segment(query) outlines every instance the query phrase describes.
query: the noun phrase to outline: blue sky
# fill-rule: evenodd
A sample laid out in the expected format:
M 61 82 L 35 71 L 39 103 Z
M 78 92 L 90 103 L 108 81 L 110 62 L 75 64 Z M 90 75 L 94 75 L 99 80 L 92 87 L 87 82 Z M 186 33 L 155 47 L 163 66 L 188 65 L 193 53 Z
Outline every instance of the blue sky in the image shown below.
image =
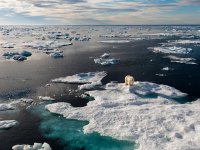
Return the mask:
M 58 24 L 69 25 L 73 24 L 82 25 L 88 24 L 92 25 L 99 24 L 97 25 L 118 24 L 116 25 L 125 24 L 135 25 L 140 24 L 200 24 L 200 0 L 55 0 L 0 0 L 0 24 L 20 24 L 24 25 L 47 24 Z

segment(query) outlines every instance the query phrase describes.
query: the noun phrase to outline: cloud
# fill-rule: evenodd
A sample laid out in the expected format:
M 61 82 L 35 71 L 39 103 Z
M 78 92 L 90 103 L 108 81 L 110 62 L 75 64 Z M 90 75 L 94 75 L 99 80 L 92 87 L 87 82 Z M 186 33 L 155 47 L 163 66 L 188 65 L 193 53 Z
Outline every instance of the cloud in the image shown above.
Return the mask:
M 168 24 L 177 20 L 177 23 L 182 22 L 176 17 L 180 17 L 187 21 L 187 20 L 191 21 L 192 20 L 184 17 L 188 17 L 187 12 L 180 14 L 179 15 L 178 8 L 181 7 L 193 5 L 191 7 L 195 5 L 200 6 L 200 0 L 139 0 L 84 0 L 29 0 L 0 0 L 0 9 L 5 9 L 12 10 L 12 16 L 15 13 L 22 16 L 30 16 L 27 18 L 31 19 L 31 17 L 37 17 L 44 18 L 41 20 L 54 20 L 58 23 L 65 24 L 119 24 L 123 23 L 126 24 L 145 24 L 152 23 L 169 22 Z M 193 19 L 198 15 L 194 13 Z M 9 16 L 10 12 L 7 12 L 7 16 Z

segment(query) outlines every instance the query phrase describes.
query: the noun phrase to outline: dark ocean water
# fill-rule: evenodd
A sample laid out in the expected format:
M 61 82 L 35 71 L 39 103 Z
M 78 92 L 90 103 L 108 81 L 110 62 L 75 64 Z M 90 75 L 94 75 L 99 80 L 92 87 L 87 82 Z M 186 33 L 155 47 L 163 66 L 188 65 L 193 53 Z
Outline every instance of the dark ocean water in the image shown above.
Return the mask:
M 53 84 L 50 86 L 46 86 L 52 79 L 82 72 L 105 71 L 109 74 L 103 79 L 103 84 L 113 81 L 124 82 L 124 76 L 130 74 L 134 76 L 137 81 L 147 81 L 161 84 L 165 84 L 176 88 L 183 92 L 188 93 L 188 97 L 180 102 L 182 103 L 192 101 L 200 97 L 199 89 L 200 83 L 199 77 L 200 75 L 200 65 L 190 65 L 175 63 L 171 63 L 169 59 L 163 58 L 164 54 L 157 54 L 146 48 L 157 46 L 161 43 L 167 42 L 170 38 L 167 39 L 159 39 L 141 40 L 128 43 L 123 43 L 119 44 L 113 43 L 99 43 L 94 41 L 86 42 L 74 42 L 72 46 L 61 48 L 64 52 L 64 57 L 60 59 L 53 59 L 43 54 L 39 55 L 37 59 L 30 60 L 23 62 L 0 61 L 0 98 L 2 101 L 6 101 L 10 99 L 27 98 L 31 98 L 35 99 L 39 96 L 49 96 L 55 98 L 57 102 L 67 102 L 76 107 L 81 107 L 87 104 L 88 100 L 77 97 L 77 85 L 69 84 Z M 73 150 L 94 150 L 95 145 L 97 145 L 103 149 L 128 149 L 133 148 L 134 143 L 130 143 L 126 141 L 121 141 L 115 140 L 109 137 L 102 137 L 95 133 L 92 135 L 83 135 L 82 128 L 88 122 L 84 122 L 72 120 L 67 120 L 61 117 L 59 119 L 58 117 L 46 112 L 42 108 L 38 111 L 37 106 L 36 109 L 31 110 L 22 109 L 14 111 L 4 112 L 0 112 L 0 119 L 14 119 L 20 122 L 19 125 L 8 130 L 0 132 L 0 150 L 9 150 L 14 144 L 32 144 L 35 142 L 48 142 L 54 150 L 70 149 Z M 121 62 L 119 64 L 111 66 L 101 66 L 94 63 L 92 57 L 97 57 L 106 52 L 109 53 L 115 58 L 120 58 Z M 196 59 L 197 64 L 200 64 L 200 47 L 188 45 L 184 47 L 191 47 L 194 50 L 186 57 L 191 57 Z M 161 69 L 168 66 L 173 68 L 174 70 L 164 72 Z M 161 74 L 163 73 L 167 76 L 158 76 L 155 74 Z M 173 37 L 170 39 L 178 39 L 178 37 Z M 68 128 L 62 130 L 60 130 L 64 127 Z M 104 148 L 100 146 L 104 144 Z M 69 92 L 70 89 L 74 92 Z

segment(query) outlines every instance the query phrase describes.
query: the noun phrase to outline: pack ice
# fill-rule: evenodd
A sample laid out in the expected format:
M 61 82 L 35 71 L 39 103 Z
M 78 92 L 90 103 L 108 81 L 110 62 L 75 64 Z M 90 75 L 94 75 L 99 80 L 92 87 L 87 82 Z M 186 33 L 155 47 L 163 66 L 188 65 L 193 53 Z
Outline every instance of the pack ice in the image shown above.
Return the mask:
M 87 106 L 80 108 L 73 108 L 70 104 L 63 102 L 46 105 L 46 107 L 50 112 L 62 115 L 68 119 L 88 120 L 89 124 L 84 127 L 84 133 L 98 132 L 102 135 L 109 136 L 119 139 L 134 141 L 138 143 L 140 150 L 158 150 L 162 149 L 167 150 L 171 149 L 178 150 L 198 149 L 200 140 L 200 118 L 199 113 L 200 101 L 198 100 L 195 102 L 183 104 L 178 104 L 173 100 L 179 98 L 183 98 L 188 95 L 174 88 L 166 85 L 161 85 L 148 82 L 135 82 L 133 86 L 126 86 L 122 83 L 110 83 L 106 84 L 103 90 L 87 91 L 89 92 L 85 92 L 96 99 L 88 103 Z

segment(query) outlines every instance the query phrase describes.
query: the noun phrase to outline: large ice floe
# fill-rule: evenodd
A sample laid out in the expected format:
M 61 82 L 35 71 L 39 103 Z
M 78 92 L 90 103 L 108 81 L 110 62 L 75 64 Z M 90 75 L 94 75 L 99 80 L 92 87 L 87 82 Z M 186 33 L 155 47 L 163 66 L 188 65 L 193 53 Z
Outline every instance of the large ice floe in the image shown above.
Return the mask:
M 12 147 L 12 150 L 52 150 L 49 144 L 47 143 L 42 143 L 44 144 L 40 143 L 34 143 L 34 145 L 22 144 L 24 145 L 16 145 Z
M 174 46 L 170 47 L 159 47 L 149 48 L 153 50 L 153 52 L 158 53 L 173 54 L 187 54 L 191 52 L 193 50 L 190 48 L 186 48 Z
M 46 107 L 50 112 L 62 115 L 68 119 L 86 120 L 90 121 L 88 125 L 84 126 L 84 134 L 95 132 L 99 132 L 101 135 L 110 136 L 120 139 L 138 142 L 140 150 L 158 150 L 162 149 L 167 150 L 171 149 L 176 150 L 198 149 L 200 140 L 200 118 L 199 113 L 200 101 L 198 100 L 195 102 L 183 104 L 178 104 L 173 100 L 180 98 L 185 98 L 186 94 L 172 87 L 148 82 L 135 82 L 133 86 L 127 86 L 122 83 L 110 83 L 106 84 L 104 90 L 87 91 L 89 92 L 85 92 L 96 99 L 88 103 L 87 106 L 80 108 L 73 108 L 70 104 L 63 102 L 46 105 Z
M 194 65 L 198 63 L 194 62 L 196 59 L 192 58 L 187 58 L 179 57 L 170 55 L 168 56 L 164 57 L 170 59 L 171 62 L 179 63 L 186 64 L 190 64 Z
M 95 72 L 81 73 L 70 76 L 63 77 L 51 80 L 53 81 L 51 82 L 64 83 L 69 83 L 84 84 L 79 86 L 79 89 L 83 90 L 86 89 L 90 89 L 94 88 L 94 87 L 102 84 L 101 81 L 101 80 L 108 74 L 104 71 L 100 72 Z
M 14 120 L 2 120 L 4 121 L 0 121 L 0 129 L 7 129 L 15 126 L 19 124 L 18 121 Z

